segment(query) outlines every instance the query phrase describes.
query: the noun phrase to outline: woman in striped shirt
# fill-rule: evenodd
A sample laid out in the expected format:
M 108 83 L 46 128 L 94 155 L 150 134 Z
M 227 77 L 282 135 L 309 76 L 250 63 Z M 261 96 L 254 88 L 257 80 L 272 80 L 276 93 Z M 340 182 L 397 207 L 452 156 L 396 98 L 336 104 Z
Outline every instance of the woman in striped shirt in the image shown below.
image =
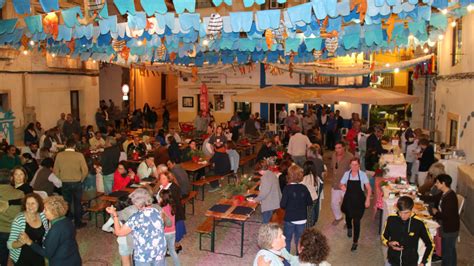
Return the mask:
M 16 266 L 19 265 L 36 265 L 41 266 L 45 265 L 45 261 L 43 257 L 32 250 L 31 247 L 20 240 L 21 233 L 26 233 L 29 237 L 33 241 L 41 245 L 45 233 L 48 229 L 48 222 L 43 213 L 43 200 L 37 193 L 30 193 L 25 196 L 22 205 L 22 211 L 17 215 L 12 224 L 11 230 L 7 244 L 10 251 L 10 256 Z

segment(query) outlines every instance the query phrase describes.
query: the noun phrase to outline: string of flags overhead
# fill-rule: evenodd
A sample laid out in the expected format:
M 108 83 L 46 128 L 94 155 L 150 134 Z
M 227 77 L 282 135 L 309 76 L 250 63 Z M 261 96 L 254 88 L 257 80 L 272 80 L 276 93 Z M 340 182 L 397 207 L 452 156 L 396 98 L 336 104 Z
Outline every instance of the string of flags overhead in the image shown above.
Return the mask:
M 140 0 L 143 11 L 137 11 L 134 0 L 114 0 L 114 4 L 121 15 L 126 16 L 127 22 L 119 22 L 117 15 L 110 15 L 106 1 L 97 0 L 90 7 L 90 13 L 83 15 L 80 6 L 60 10 L 58 0 L 40 0 L 41 7 L 48 14 L 27 16 L 17 19 L 0 20 L 0 44 L 27 51 L 35 49 L 44 50 L 56 56 L 68 56 L 72 58 L 129 64 L 139 62 L 158 62 L 201 67 L 205 64 L 245 64 L 251 62 L 259 62 L 283 64 L 312 62 L 316 60 L 355 53 L 383 51 L 420 46 L 431 47 L 443 39 L 448 24 L 455 26 L 457 20 L 474 10 L 474 0 L 407 0 L 317 0 L 283 9 L 233 12 L 223 15 L 216 13 L 203 17 L 196 12 L 196 0 L 173 0 L 175 13 L 168 10 L 165 0 Z M 30 15 L 30 0 L 13 0 L 14 10 L 20 15 Z M 242 0 L 245 7 L 264 4 L 266 0 Z M 232 5 L 236 0 L 213 0 L 214 5 Z M 287 0 L 278 0 L 279 4 Z

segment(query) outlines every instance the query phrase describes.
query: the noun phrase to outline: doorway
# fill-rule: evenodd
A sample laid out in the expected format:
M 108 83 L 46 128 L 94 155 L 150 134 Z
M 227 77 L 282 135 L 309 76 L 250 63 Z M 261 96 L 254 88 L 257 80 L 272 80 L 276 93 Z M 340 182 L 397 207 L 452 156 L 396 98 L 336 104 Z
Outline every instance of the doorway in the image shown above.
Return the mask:
M 235 102 L 234 105 L 234 112 L 237 112 L 239 115 L 241 120 L 243 121 L 247 120 L 250 116 L 251 112 L 251 103 L 247 102 Z
M 79 100 L 79 91 L 77 90 L 71 90 L 70 93 L 71 113 L 74 119 L 78 121 L 80 121 L 80 117 Z

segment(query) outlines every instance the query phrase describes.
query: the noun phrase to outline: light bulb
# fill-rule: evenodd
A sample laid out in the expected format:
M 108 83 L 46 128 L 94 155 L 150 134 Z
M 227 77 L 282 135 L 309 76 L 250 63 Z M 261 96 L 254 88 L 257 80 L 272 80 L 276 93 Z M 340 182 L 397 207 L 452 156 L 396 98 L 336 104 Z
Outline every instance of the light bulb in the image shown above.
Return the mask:
M 28 55 L 28 50 L 24 50 L 23 53 L 24 55 Z
M 454 27 L 452 28 L 456 27 L 457 23 L 456 21 L 452 21 L 451 23 L 451 27 Z
M 140 46 L 144 45 L 143 44 L 143 43 L 140 39 L 138 42 L 137 40 L 137 45 Z
M 438 38 L 440 41 L 444 39 L 444 35 L 440 34 L 438 37 Z
M 466 9 L 467 9 L 468 12 L 470 12 L 474 11 L 474 5 L 473 4 L 469 4 Z
M 395 68 L 394 71 L 394 73 L 399 73 L 400 71 L 400 69 L 399 68 Z
M 57 54 L 53 53 L 51 55 L 53 58 L 57 56 L 55 55 Z
M 446 9 L 442 9 L 441 12 L 444 16 L 445 15 L 448 13 L 448 10 Z
M 94 63 L 96 63 L 96 60 L 91 61 Z
M 428 48 L 424 48 L 423 51 L 426 55 L 429 51 L 429 49 Z
M 32 40 L 30 40 L 29 43 L 32 47 L 33 46 L 35 45 L 35 42 Z
M 386 62 L 385 67 L 390 67 L 390 65 L 391 64 L 387 63 Z
M 204 39 L 202 42 L 203 46 L 208 46 L 209 42 L 207 39 Z

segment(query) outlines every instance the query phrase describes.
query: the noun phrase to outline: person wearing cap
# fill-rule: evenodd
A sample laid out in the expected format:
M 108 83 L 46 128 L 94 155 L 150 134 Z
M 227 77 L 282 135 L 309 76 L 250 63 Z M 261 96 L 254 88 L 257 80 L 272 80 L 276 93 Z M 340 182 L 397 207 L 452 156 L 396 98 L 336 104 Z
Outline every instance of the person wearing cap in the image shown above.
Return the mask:
M 407 196 L 403 196 L 398 199 L 396 206 L 397 208 L 397 213 L 390 215 L 387 219 L 386 224 L 381 237 L 384 245 L 388 246 L 388 252 L 387 257 L 388 265 L 425 265 L 428 261 L 434 246 L 428 229 L 423 221 L 414 214 L 412 210 L 414 205 L 414 200 Z M 419 264 L 418 246 L 420 238 L 424 243 L 426 248 L 420 263 Z

